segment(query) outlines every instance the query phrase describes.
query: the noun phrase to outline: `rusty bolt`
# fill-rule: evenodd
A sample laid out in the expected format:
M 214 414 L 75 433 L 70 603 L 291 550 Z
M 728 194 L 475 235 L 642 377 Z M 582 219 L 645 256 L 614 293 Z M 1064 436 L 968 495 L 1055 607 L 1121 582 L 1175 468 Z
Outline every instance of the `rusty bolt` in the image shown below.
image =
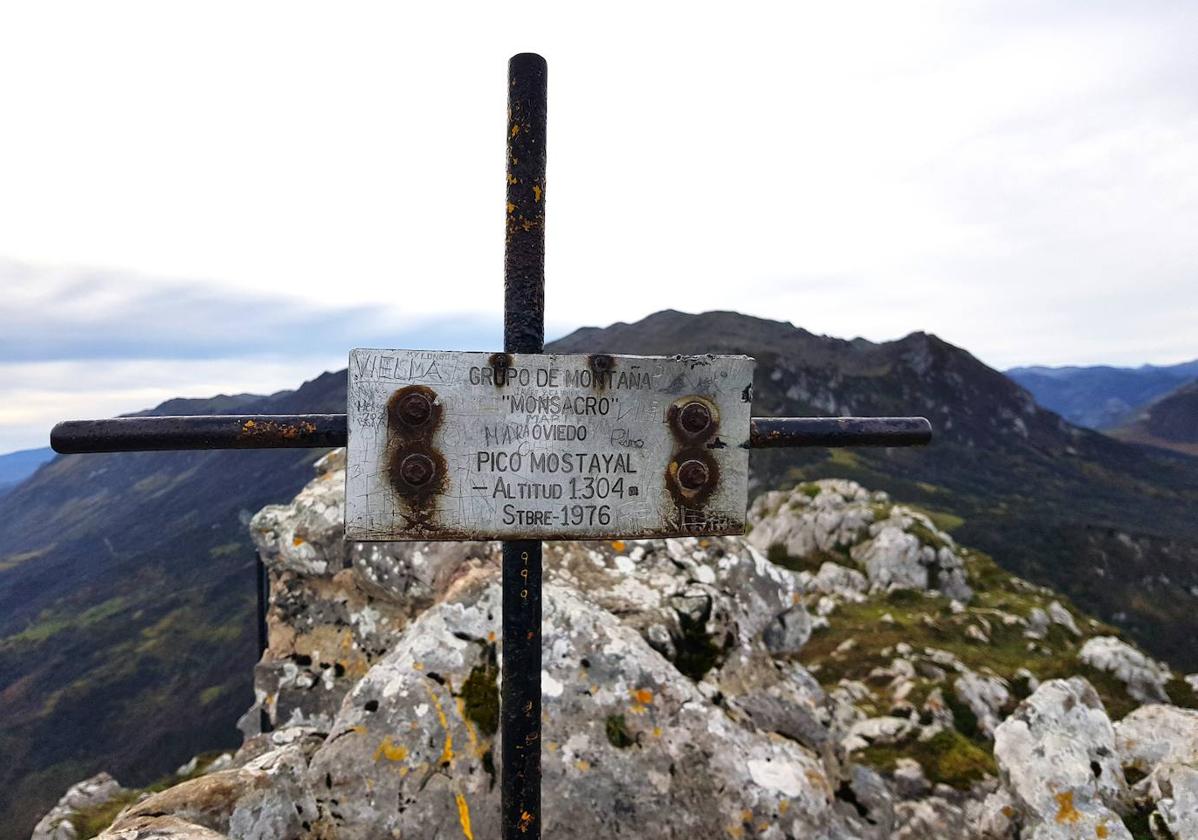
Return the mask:
M 711 412 L 707 405 L 697 400 L 686 404 L 682 409 L 679 415 L 679 422 L 682 428 L 691 434 L 699 435 L 710 427 L 712 420 Z
M 677 475 L 679 483 L 682 488 L 688 490 L 698 490 L 704 487 L 708 482 L 710 475 L 707 465 L 698 460 L 687 460 L 680 465 Z
M 403 396 L 396 407 L 398 418 L 405 424 L 411 427 L 419 427 L 428 421 L 432 414 L 433 407 L 430 399 L 425 393 L 413 392 Z
M 421 453 L 414 453 L 406 456 L 400 466 L 400 476 L 404 482 L 413 487 L 419 487 L 428 483 L 433 477 L 436 471 L 436 467 L 431 458 Z

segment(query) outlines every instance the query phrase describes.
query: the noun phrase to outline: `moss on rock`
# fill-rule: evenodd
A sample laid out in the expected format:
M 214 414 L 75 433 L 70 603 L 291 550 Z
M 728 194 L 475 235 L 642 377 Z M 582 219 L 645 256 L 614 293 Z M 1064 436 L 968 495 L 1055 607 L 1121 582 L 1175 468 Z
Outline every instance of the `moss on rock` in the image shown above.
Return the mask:
M 605 731 L 607 739 L 613 746 L 619 749 L 625 749 L 635 744 L 635 740 L 628 730 L 624 715 L 620 714 L 614 714 L 607 717 L 605 723 Z
M 498 730 L 499 720 L 499 702 L 497 654 L 495 643 L 488 643 L 482 662 L 473 668 L 461 688 L 459 695 L 463 701 L 465 715 L 476 727 L 481 734 L 488 736 L 494 736 Z
M 955 731 L 946 728 L 926 741 L 914 739 L 895 745 L 871 746 L 857 754 L 861 760 L 883 772 L 893 772 L 898 758 L 909 757 L 919 762 L 927 778 L 934 784 L 942 783 L 963 791 L 988 775 L 997 775 L 997 766 L 993 757 L 987 750 Z

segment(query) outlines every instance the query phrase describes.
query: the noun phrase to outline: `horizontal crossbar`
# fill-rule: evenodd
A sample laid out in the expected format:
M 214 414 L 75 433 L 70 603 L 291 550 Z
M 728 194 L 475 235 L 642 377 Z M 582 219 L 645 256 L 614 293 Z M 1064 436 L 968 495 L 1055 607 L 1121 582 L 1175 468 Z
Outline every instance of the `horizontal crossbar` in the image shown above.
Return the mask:
M 60 422 L 51 431 L 50 442 L 54 451 L 65 454 L 84 453 L 180 450 L 302 448 L 344 447 L 347 440 L 346 414 L 306 414 L 302 415 L 216 415 L 123 417 L 99 420 L 76 420 Z
M 98 420 L 77 420 L 60 422 L 51 431 L 51 446 L 58 454 L 180 450 L 305 448 L 338 447 L 347 444 L 347 420 L 344 414 L 286 415 L 137 416 Z M 758 418 L 751 419 L 750 448 L 875 446 L 890 447 L 919 446 L 930 442 L 932 433 L 929 421 L 918 417 L 880 418 Z
M 757 417 L 750 420 L 750 448 L 799 447 L 901 447 L 927 445 L 932 439 L 932 429 L 928 420 L 921 417 L 848 417 L 785 418 Z

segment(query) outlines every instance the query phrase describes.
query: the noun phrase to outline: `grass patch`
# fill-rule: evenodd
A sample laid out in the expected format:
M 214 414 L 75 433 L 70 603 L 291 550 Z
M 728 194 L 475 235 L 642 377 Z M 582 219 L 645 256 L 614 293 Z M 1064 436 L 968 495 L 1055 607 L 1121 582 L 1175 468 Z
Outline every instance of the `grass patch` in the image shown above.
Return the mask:
M 926 741 L 912 739 L 900 744 L 871 746 L 856 754 L 859 759 L 883 772 L 892 773 L 899 757 L 912 758 L 920 763 L 928 780 L 934 784 L 943 783 L 959 790 L 965 790 L 988 775 L 997 776 L 997 766 L 992 754 L 958 732 L 945 729 Z
M 1053 624 L 1046 639 L 1035 642 L 1031 651 L 1022 624 L 1007 625 L 993 615 L 996 608 L 1025 617 L 1033 606 L 1044 608 L 1050 599 L 1017 585 L 985 556 L 974 552 L 968 559 L 979 592 L 963 613 L 953 615 L 944 597 L 928 597 L 914 590 L 896 590 L 860 603 L 841 603 L 830 627 L 815 632 L 799 656 L 826 689 L 832 689 L 840 679 L 866 680 L 872 668 L 889 666 L 891 657 L 880 653 L 904 641 L 918 651 L 926 647 L 950 652 L 975 672 L 994 673 L 1008 681 L 1016 700 L 1027 695 L 1028 682 L 1015 676 L 1024 667 L 1040 681 L 1082 675 L 1095 687 L 1113 721 L 1121 718 L 1137 706 L 1124 685 L 1111 674 L 1085 665 L 1076 657 L 1084 638 L 1078 639 L 1063 628 Z M 989 620 L 991 644 L 979 644 L 965 636 L 965 628 L 980 615 Z M 1198 709 L 1198 699 L 1183 680 L 1175 680 L 1167 688 L 1174 702 Z M 971 731 L 965 708 L 954 709 L 959 729 Z M 857 646 L 846 654 L 835 654 L 838 645 L 855 638 Z M 951 706 L 957 702 L 950 681 L 945 687 L 946 702 Z M 880 618 L 888 612 L 895 622 L 885 624 Z
M 5 555 L 0 561 L 0 571 L 6 571 L 28 561 L 36 559 L 49 553 L 55 547 L 55 543 L 45 547 L 33 550 Z
M 834 448 L 829 451 L 827 462 L 840 467 L 846 467 L 850 468 L 860 466 L 860 460 L 857 454 L 851 450 L 843 448 Z
M 9 636 L 2 640 L 6 643 L 34 643 L 41 642 L 67 629 L 72 625 L 69 619 L 61 615 L 57 616 L 47 610 L 39 614 L 37 622 L 18 633 Z
M 215 685 L 206 688 L 201 692 L 199 698 L 201 705 L 207 706 L 222 696 L 225 692 L 227 687 L 223 685 Z
M 1173 705 L 1193 709 L 1198 709 L 1198 694 L 1185 680 L 1175 676 L 1165 686 L 1165 691 Z
M 889 503 L 885 503 L 875 502 L 870 505 L 870 509 L 873 516 L 874 522 L 884 521 L 890 518 L 893 505 Z
M 846 553 L 838 552 L 830 552 L 819 549 L 815 549 L 805 555 L 799 556 L 790 554 L 783 543 L 772 543 L 767 551 L 767 559 L 776 565 L 794 572 L 801 572 L 806 571 L 816 575 L 824 562 L 833 562 L 843 565 L 851 562 Z
M 948 547 L 947 543 L 937 534 L 932 530 L 918 521 L 913 521 L 906 531 L 918 538 L 920 542 L 937 550 Z
M 86 610 L 79 615 L 78 621 L 79 625 L 85 627 L 93 625 L 122 611 L 126 605 L 126 599 L 121 596 L 116 596 Z
M 130 790 L 113 800 L 97 807 L 76 814 L 71 820 L 77 831 L 77 836 L 82 840 L 93 838 L 113 824 L 119 813 L 127 806 L 136 801 L 141 792 L 137 790 Z
M 3 638 L 2 643 L 35 643 L 44 641 L 64 631 L 88 628 L 121 612 L 126 607 L 127 599 L 121 596 L 117 596 L 92 606 L 82 612 L 76 612 L 65 604 L 53 610 L 47 609 L 39 613 L 37 621 L 19 633 Z
M 920 505 L 903 502 L 904 507 L 927 516 L 938 529 L 949 533 L 962 526 L 966 521 L 963 517 L 944 511 L 924 507 Z
M 109 828 L 123 809 L 135 802 L 144 794 L 156 793 L 188 780 L 202 775 L 224 751 L 209 751 L 198 756 L 195 769 L 190 773 L 183 775 L 170 774 L 161 778 L 144 788 L 124 790 L 119 796 L 108 802 L 93 808 L 77 812 L 71 817 L 71 821 L 76 829 L 79 840 L 89 840 Z

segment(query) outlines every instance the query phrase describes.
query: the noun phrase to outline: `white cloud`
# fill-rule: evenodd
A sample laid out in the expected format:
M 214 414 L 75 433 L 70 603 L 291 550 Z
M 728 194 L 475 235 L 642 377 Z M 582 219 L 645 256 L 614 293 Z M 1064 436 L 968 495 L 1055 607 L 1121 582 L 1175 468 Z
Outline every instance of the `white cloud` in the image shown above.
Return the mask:
M 0 328 L 10 334 L 30 303 L 106 336 L 130 329 L 129 301 L 151 299 L 167 278 L 200 278 L 213 314 L 223 299 L 243 303 L 227 323 L 182 330 L 193 354 L 265 352 L 252 341 L 255 328 L 295 329 L 343 351 L 374 324 L 385 336 L 411 324 L 498 323 L 502 299 L 502 139 L 506 58 L 536 48 L 551 61 L 547 315 L 556 328 L 634 320 L 658 309 L 737 309 L 836 335 L 886 339 L 924 328 L 964 346 L 990 364 L 1171 362 L 1198 355 L 1193 327 L 1198 311 L 1198 105 L 1198 53 L 1191 44 L 1198 12 L 1193 3 L 829 3 L 528 5 L 517 14 L 495 4 L 340 4 L 83 2 L 6 5 L 0 12 L 0 110 L 7 128 L 0 166 L 0 256 L 38 269 L 9 283 Z M 38 293 L 46 266 L 97 266 L 117 273 L 102 294 Z
M 49 429 L 57 422 L 65 419 L 105 417 L 142 410 L 178 396 L 206 397 L 221 393 L 272 393 L 285 384 L 293 388 L 323 371 L 340 368 L 345 361 L 329 358 L 322 365 L 319 360 L 309 357 L 296 360 L 206 360 L 76 361 L 0 363 L 0 451 L 49 446 Z

